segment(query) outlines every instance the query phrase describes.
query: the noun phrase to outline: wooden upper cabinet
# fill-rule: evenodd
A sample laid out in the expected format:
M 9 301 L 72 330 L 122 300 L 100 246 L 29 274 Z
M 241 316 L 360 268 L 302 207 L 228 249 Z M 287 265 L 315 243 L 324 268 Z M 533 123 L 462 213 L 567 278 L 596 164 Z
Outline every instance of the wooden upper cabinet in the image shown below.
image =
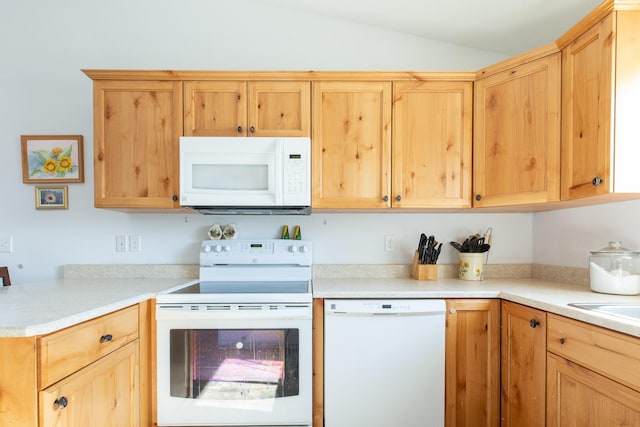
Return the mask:
M 285 136 L 298 137 L 310 135 L 310 81 L 283 81 L 279 82 L 263 81 L 248 82 L 244 81 L 215 81 L 184 81 L 184 134 L 188 136 Z
M 473 88 L 471 82 L 407 82 L 394 82 L 393 111 L 392 168 L 393 172 L 391 203 L 394 208 L 457 207 L 470 207 L 472 143 L 472 118 Z
M 391 206 L 391 125 L 391 82 L 344 82 L 321 81 L 313 83 L 313 116 L 312 157 L 313 182 L 312 189 L 312 208 L 385 208 Z
M 542 203 L 560 200 L 560 139 L 561 67 L 560 54 L 554 46 L 556 52 L 525 63 L 511 59 L 508 64 L 499 66 L 499 71 L 493 72 L 489 69 L 482 73 L 475 86 L 474 131 L 474 207 L 503 206 Z
M 94 130 L 95 206 L 101 208 L 178 208 L 179 176 L 179 138 L 182 134 L 182 83 L 178 81 L 157 81 L 95 80 L 94 85 Z
M 558 42 L 562 49 L 562 129 L 562 165 L 561 194 L 563 201 L 607 194 L 640 192 L 640 169 L 637 164 L 640 129 L 638 114 L 640 95 L 640 38 L 637 33 L 640 26 L 640 10 L 621 10 L 612 12 L 570 40 L 564 40 L 574 35 L 575 31 Z

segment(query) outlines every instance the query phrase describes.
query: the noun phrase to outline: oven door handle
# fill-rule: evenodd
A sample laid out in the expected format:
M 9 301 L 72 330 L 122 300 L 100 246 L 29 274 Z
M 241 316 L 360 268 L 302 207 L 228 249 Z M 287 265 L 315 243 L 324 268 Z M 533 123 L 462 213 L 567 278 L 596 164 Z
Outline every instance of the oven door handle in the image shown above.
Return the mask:
M 156 320 L 163 320 L 209 319 L 232 320 L 275 319 L 280 319 L 284 320 L 293 319 L 312 319 L 312 308 L 311 304 L 172 304 L 167 303 L 156 305 Z

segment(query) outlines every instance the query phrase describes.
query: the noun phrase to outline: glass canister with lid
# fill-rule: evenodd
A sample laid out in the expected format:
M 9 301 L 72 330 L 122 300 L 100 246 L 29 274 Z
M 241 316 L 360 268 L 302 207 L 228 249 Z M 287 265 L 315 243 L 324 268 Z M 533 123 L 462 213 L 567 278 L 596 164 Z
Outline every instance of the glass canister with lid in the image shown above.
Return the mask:
M 598 251 L 591 252 L 589 267 L 590 275 L 590 287 L 592 291 L 603 293 L 623 295 L 636 295 L 640 294 L 640 253 L 632 251 L 623 247 L 621 241 L 611 241 L 608 246 Z

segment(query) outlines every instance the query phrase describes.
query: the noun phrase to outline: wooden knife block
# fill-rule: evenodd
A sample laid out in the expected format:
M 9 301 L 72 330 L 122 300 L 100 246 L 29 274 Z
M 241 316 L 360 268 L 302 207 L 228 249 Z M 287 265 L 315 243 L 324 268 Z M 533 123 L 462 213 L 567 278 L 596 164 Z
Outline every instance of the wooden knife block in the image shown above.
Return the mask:
M 411 278 L 418 280 L 437 280 L 438 276 L 438 270 L 436 264 L 420 264 L 418 251 L 415 252 L 412 265 L 410 274 Z

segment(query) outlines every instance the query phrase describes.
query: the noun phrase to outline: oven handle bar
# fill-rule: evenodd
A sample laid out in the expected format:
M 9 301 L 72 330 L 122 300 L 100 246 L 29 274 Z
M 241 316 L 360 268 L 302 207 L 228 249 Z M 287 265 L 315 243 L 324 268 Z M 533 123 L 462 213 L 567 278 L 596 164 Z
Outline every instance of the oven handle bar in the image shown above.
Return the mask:
M 276 304 L 182 304 L 162 303 L 156 305 L 156 320 L 163 320 L 213 319 L 226 320 L 278 319 L 286 320 L 293 319 L 312 319 L 312 305 L 305 303 Z

